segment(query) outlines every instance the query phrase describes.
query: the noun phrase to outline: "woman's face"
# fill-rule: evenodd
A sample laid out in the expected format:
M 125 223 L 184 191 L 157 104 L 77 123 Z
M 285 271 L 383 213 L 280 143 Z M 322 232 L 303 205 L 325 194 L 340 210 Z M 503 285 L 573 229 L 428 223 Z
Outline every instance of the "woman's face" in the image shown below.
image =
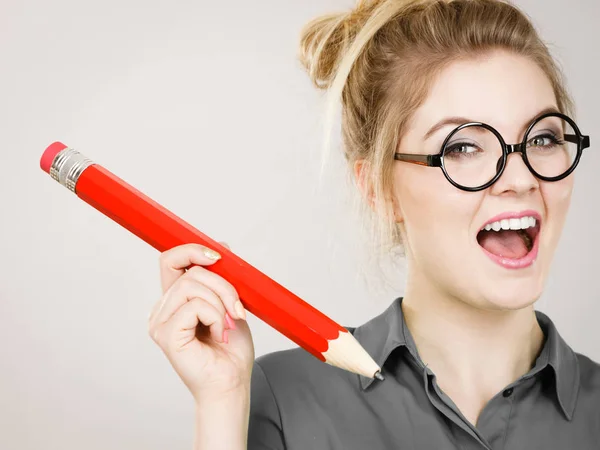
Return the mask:
M 489 309 L 518 309 L 533 303 L 540 296 L 563 225 L 570 201 L 574 175 L 557 182 L 545 182 L 538 179 L 529 171 L 519 153 L 511 153 L 501 177 L 489 188 L 476 192 L 462 191 L 450 184 L 440 169 L 401 162 L 394 162 L 394 191 L 396 203 L 396 219 L 401 222 L 411 274 L 441 292 L 477 307 Z M 444 118 L 459 116 L 474 121 L 487 123 L 498 130 L 508 144 L 521 143 L 525 130 L 534 118 L 549 107 L 557 108 L 556 99 L 549 80 L 535 64 L 526 58 L 503 52 L 498 52 L 477 60 L 456 62 L 441 73 L 424 103 L 416 112 L 398 150 L 403 153 L 437 154 L 445 138 L 458 124 L 445 125 L 425 139 L 425 133 Z M 537 256 L 533 259 L 536 249 L 531 250 L 517 231 L 479 233 L 493 218 L 505 216 L 538 216 Z M 494 253 L 503 254 L 499 259 Z

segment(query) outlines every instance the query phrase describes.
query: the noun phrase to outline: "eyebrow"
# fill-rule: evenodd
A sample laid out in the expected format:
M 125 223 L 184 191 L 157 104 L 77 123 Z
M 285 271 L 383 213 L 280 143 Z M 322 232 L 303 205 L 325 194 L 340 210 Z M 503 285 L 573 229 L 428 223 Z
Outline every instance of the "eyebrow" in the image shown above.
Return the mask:
M 454 125 L 458 126 L 465 123 L 474 122 L 482 122 L 480 121 L 458 116 L 454 116 L 445 118 L 438 122 L 434 125 L 426 132 L 424 136 L 425 141 L 442 128 L 448 125 Z M 520 134 L 524 133 L 535 118 L 547 113 L 561 113 L 555 106 L 550 106 L 542 110 L 531 119 L 522 129 Z

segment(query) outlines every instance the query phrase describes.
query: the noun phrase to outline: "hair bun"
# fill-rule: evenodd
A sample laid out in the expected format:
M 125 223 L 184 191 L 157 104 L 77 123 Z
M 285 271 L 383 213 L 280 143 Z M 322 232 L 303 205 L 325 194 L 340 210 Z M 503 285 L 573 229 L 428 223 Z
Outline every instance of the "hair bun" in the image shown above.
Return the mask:
M 301 31 L 300 48 L 300 61 L 308 73 L 312 82 L 320 89 L 327 89 L 335 77 L 337 68 L 344 55 L 345 51 L 349 46 L 376 6 L 387 0 L 360 0 L 355 8 L 347 13 L 338 13 L 323 15 L 316 18 L 307 23 Z

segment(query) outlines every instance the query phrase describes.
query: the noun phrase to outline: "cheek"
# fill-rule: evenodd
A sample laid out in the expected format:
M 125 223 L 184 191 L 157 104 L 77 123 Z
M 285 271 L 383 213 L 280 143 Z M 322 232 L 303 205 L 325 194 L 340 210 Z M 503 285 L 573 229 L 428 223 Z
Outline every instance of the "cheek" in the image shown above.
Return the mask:
M 573 177 L 572 176 L 560 181 L 551 183 L 545 182 L 540 185 L 540 189 L 546 210 L 548 219 L 554 222 L 559 222 L 561 226 L 566 216 L 570 205 L 573 188 Z
M 481 201 L 481 195 L 477 193 L 464 192 L 454 187 L 448 182 L 439 168 L 434 168 L 413 166 L 400 168 L 395 177 L 396 195 L 404 226 L 406 242 L 411 248 L 417 258 L 421 254 L 428 253 L 427 248 L 431 247 L 441 252 L 447 249 L 465 245 L 464 237 L 469 237 L 472 222 Z
M 552 251 L 556 246 L 560 238 L 570 204 L 573 186 L 572 177 L 568 177 L 567 179 L 551 183 L 541 183 L 540 189 L 544 203 L 546 216 L 545 236 L 541 237 Z

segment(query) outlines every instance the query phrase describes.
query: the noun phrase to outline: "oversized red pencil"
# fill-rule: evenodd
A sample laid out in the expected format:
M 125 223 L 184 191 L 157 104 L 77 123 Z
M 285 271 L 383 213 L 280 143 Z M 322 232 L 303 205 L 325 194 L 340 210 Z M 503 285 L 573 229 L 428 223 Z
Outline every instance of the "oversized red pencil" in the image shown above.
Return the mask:
M 222 259 L 204 268 L 222 276 L 235 287 L 245 308 L 319 359 L 331 365 L 365 376 L 383 380 L 379 367 L 353 336 L 343 327 L 248 263 L 231 251 L 187 223 L 103 167 L 93 162 L 77 151 L 59 142 L 55 142 L 46 148 L 40 160 L 40 167 L 54 179 L 73 192 L 81 199 L 130 231 L 161 252 L 185 243 L 197 243 L 214 249 L 222 255 Z

